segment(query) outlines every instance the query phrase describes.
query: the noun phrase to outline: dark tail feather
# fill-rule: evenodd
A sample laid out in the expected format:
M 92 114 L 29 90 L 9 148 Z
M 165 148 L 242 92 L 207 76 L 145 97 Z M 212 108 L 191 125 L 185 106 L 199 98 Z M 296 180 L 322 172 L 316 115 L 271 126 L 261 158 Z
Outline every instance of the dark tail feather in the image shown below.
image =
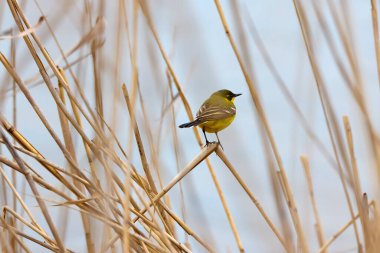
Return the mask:
M 201 122 L 201 120 L 199 119 L 197 119 L 193 121 L 192 122 L 186 123 L 179 125 L 179 128 L 186 128 L 199 125 Z

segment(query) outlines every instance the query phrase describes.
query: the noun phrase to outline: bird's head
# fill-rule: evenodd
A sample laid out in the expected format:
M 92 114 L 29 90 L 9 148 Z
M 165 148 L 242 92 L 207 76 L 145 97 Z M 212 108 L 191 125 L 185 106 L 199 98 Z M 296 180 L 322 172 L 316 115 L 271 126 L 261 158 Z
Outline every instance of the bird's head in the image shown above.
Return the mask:
M 236 94 L 232 92 L 231 91 L 226 89 L 221 89 L 223 90 L 220 90 L 212 94 L 212 96 L 220 96 L 224 98 L 233 102 L 236 97 L 241 95 L 243 94 Z

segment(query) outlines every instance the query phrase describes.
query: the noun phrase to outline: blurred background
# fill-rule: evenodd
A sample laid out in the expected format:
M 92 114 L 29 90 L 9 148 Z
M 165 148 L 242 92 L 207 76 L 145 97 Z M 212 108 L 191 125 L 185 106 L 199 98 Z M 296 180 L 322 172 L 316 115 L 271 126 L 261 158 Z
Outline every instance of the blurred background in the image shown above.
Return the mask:
M 62 56 L 64 51 L 73 73 L 65 69 L 69 82 L 73 82 L 73 74 L 94 112 L 102 108 L 104 119 L 114 131 L 137 171 L 144 174 L 121 87 L 123 82 L 135 99 L 134 112 L 150 166 L 158 168 L 164 186 L 201 151 L 192 130 L 175 127 L 190 120 L 157 42 L 158 38 L 194 115 L 204 100 L 217 90 L 225 88 L 244 95 L 236 99 L 237 115 L 231 126 L 219 134 L 225 154 L 256 197 L 267 214 L 284 236 L 290 227 L 289 240 L 297 246 L 297 238 L 284 197 L 273 171 L 279 169 L 241 68 L 224 29 L 214 1 L 177 1 L 173 0 L 141 1 L 150 19 L 142 10 L 140 1 L 49 1 L 17 1 L 36 34 L 56 64 L 61 67 L 68 66 Z M 347 115 L 350 121 L 361 187 L 370 200 L 379 200 L 379 190 L 377 153 L 380 97 L 374 33 L 374 22 L 371 1 L 331 0 L 306 1 L 248 0 L 224 1 L 220 2 L 244 66 L 257 90 L 286 172 L 294 197 L 304 232 L 311 252 L 317 252 L 320 247 L 315 229 L 315 221 L 306 179 L 300 156 L 305 154 L 309 159 L 316 204 L 326 240 L 331 238 L 351 218 L 338 170 L 337 157 L 347 179 L 351 165 L 342 116 Z M 218 252 L 239 252 L 236 242 L 206 163 L 202 162 L 186 177 L 168 193 L 172 210 Z M 248 197 L 224 164 L 215 154 L 210 154 L 210 159 L 246 252 L 286 252 Z M 14 80 L 5 69 L 1 67 L 1 114 L 47 159 L 64 168 L 68 167 L 67 161 L 19 89 L 13 90 Z M 0 51 L 9 61 L 13 56 L 15 69 L 58 136 L 63 139 L 57 107 L 39 72 L 38 68 L 22 38 L 4 39 L 0 40 Z M 63 221 L 62 214 L 67 214 L 64 244 L 75 252 L 83 252 L 87 250 L 78 212 L 69 207 L 56 206 L 57 196 L 41 188 L 41 194 L 57 224 Z M 329 252 L 358 252 L 354 230 L 352 225 L 329 246 Z M 6 1 L 0 1 L 0 35 L 5 36 L 20 33 Z M 47 226 L 24 177 L 17 173 L 17 190 L 24 195 L 26 202 L 43 226 Z M 87 158 L 79 134 L 71 127 L 78 163 L 85 173 L 89 173 Z M 302 8 L 315 68 L 313 72 L 295 5 Z M 51 177 L 33 158 L 24 158 L 45 178 Z M 96 139 L 96 134 L 86 120 L 83 120 L 85 133 L 92 140 Z M 190 237 L 192 252 L 208 252 Z M 320 97 L 324 100 L 332 131 L 330 135 Z M 178 241 L 187 242 L 185 232 L 176 226 Z M 354 204 L 355 192 L 351 183 L 347 180 L 348 193 Z M 46 252 L 44 248 L 27 241 L 33 252 Z M 72 85 L 73 94 L 83 103 L 77 88 Z M 316 71 L 322 88 L 322 97 L 317 89 Z M 53 75 L 50 80 L 57 87 L 57 78 Z M 3 146 L 2 153 L 8 157 L 12 157 Z M 93 223 L 93 231 L 102 226 L 97 223 Z M 20 204 L 15 204 L 16 213 L 21 211 Z M 11 205 L 2 196 L 2 205 Z M 334 154 L 331 136 L 337 148 Z M 158 37 L 153 36 L 151 22 Z M 96 103 L 100 93 L 102 105 Z M 158 175 L 154 172 L 155 180 L 158 186 Z M 3 168 L 10 176 L 12 170 Z M 49 74 L 53 73 L 44 61 Z M 210 139 L 216 140 L 214 135 L 208 134 Z M 63 187 L 52 179 L 52 184 Z M 94 239 L 102 235 L 95 233 Z M 354 213 L 358 210 L 355 202 Z

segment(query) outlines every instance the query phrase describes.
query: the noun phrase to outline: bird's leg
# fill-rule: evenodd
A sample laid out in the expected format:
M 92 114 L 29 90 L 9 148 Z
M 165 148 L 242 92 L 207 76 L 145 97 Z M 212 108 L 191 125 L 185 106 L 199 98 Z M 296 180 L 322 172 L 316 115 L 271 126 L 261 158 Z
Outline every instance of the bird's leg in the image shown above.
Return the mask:
M 206 146 L 208 146 L 210 142 L 208 140 L 206 135 L 205 130 L 203 127 L 202 129 L 206 142 Z
M 223 150 L 224 150 L 224 149 L 220 141 L 218 136 L 218 132 L 215 133 L 219 144 Z

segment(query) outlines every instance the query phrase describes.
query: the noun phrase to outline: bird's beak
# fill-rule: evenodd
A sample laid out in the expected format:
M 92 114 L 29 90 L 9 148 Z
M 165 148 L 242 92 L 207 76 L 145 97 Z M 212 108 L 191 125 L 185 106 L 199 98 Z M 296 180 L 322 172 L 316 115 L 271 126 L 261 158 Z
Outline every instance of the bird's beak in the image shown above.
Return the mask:
M 234 97 L 237 97 L 243 94 L 240 93 L 238 94 L 234 94 Z

